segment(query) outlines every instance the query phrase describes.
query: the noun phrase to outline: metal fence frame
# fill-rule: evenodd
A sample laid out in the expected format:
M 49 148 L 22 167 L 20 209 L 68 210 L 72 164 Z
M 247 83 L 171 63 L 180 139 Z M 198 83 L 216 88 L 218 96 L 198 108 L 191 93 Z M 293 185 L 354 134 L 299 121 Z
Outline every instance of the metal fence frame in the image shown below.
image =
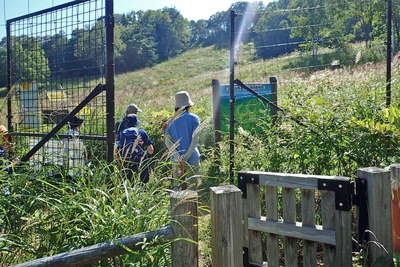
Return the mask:
M 114 93 L 114 29 L 114 17 L 113 0 L 101 0 L 102 12 L 104 21 L 102 25 L 104 25 L 103 34 L 104 43 L 102 43 L 104 51 L 103 58 L 104 65 L 94 66 L 104 71 L 100 79 L 104 81 L 105 96 L 103 96 L 105 104 L 104 127 L 103 133 L 99 134 L 82 134 L 79 138 L 83 140 L 105 141 L 107 146 L 106 158 L 110 163 L 113 159 L 114 139 L 114 116 L 115 112 Z M 38 21 L 37 16 L 45 16 L 45 20 L 47 19 L 47 15 L 51 13 L 51 20 L 53 17 L 53 12 L 62 12 L 63 9 L 74 8 L 78 8 L 80 4 L 88 4 L 90 9 L 93 0 L 76 0 L 70 2 L 11 19 L 7 20 L 7 89 L 8 93 L 7 108 L 7 117 L 9 130 L 12 136 L 17 137 L 40 137 L 44 138 L 51 131 L 43 132 L 24 132 L 14 128 L 12 92 L 13 85 L 12 70 L 12 60 L 13 56 L 12 43 L 12 33 L 11 28 L 13 24 L 27 19 L 36 17 L 36 22 Z M 56 136 L 61 137 L 65 137 L 65 135 L 56 133 L 49 138 Z M 69 29 L 75 30 L 72 22 Z M 53 20 L 47 21 L 44 23 L 53 23 Z M 57 18 L 54 22 L 56 26 Z M 81 25 L 86 22 L 84 21 Z M 62 23 L 62 21 L 57 23 Z M 68 116 L 67 114 L 64 118 Z M 97 1 L 96 6 L 97 9 Z

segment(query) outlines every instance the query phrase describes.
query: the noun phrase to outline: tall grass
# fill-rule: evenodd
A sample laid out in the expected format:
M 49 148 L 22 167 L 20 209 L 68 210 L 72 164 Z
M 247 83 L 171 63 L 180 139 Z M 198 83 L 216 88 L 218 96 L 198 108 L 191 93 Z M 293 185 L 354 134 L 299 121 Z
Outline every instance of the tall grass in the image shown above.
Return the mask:
M 71 180 L 65 177 L 57 176 L 50 177 L 44 173 L 31 173 L 27 170 L 19 170 L 11 174 L 6 174 L 3 170 L 0 177 L 0 265 L 6 266 L 95 244 L 146 231 L 155 230 L 169 223 L 168 209 L 169 203 L 169 180 L 160 173 L 159 169 L 154 169 L 157 179 L 153 177 L 149 184 L 141 184 L 136 176 L 134 181 L 125 180 L 117 165 L 108 165 L 104 164 L 91 169 L 84 176 Z M 143 243 L 144 253 L 133 252 L 113 260 L 100 262 L 100 266 L 120 265 L 127 266 L 168 266 L 170 261 L 168 246 L 151 247 Z

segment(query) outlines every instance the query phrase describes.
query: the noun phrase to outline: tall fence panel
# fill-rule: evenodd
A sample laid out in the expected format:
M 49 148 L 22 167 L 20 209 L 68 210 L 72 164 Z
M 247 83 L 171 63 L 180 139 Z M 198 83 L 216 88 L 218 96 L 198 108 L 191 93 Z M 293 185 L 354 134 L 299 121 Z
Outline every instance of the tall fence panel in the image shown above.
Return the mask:
M 8 110 L 8 126 L 16 141 L 18 153 L 24 153 L 31 149 L 60 122 L 100 84 L 104 85 L 105 90 L 83 107 L 77 115 L 85 120 L 79 130 L 78 139 L 75 131 L 71 135 L 72 124 L 67 124 L 31 158 L 32 166 L 55 165 L 69 168 L 85 166 L 87 159 L 112 159 L 114 104 L 114 67 L 112 51 L 113 47 L 113 0 L 78 0 L 12 19 L 7 21 L 8 75 L 8 89 L 9 93 Z

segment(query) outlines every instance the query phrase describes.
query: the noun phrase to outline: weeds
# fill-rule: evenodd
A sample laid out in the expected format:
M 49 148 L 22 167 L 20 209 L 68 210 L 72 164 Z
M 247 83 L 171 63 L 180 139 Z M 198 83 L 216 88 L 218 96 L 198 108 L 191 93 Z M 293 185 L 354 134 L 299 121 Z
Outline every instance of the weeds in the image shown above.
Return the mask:
M 124 180 L 117 167 L 103 165 L 93 170 L 93 176 L 80 177 L 74 181 L 68 181 L 63 177 L 45 177 L 36 172 L 33 180 L 27 173 L 23 174 L 1 175 L 0 214 L 1 227 L 0 242 L 0 262 L 4 265 L 9 265 L 59 253 L 137 233 L 157 229 L 169 223 L 168 209 L 169 205 L 169 183 L 166 178 L 154 179 L 148 184 L 140 184 L 137 176 L 134 181 Z M 135 263 L 139 266 L 168 266 L 170 260 L 167 246 L 152 247 L 143 245 L 146 249 L 146 253 L 131 253 L 118 259 L 121 264 Z M 110 262 L 104 261 L 100 265 L 109 266 Z

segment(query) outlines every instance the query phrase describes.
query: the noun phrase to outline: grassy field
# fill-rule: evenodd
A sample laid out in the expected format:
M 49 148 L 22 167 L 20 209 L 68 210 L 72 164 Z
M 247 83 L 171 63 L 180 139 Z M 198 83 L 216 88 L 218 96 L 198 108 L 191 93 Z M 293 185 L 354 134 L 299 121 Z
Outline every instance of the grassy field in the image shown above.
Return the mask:
M 145 110 L 151 110 L 173 105 L 174 93 L 181 90 L 186 90 L 190 93 L 196 102 L 203 100 L 210 101 L 211 97 L 211 79 L 219 79 L 221 84 L 229 84 L 228 62 L 229 54 L 228 49 L 217 49 L 213 46 L 209 47 L 192 49 L 172 59 L 148 68 L 115 76 L 116 96 L 116 106 L 117 114 L 120 114 L 127 103 L 136 102 Z M 305 65 L 325 65 L 335 60 L 342 59 L 342 64 L 353 64 L 358 51 L 366 50 L 357 44 L 353 51 L 337 52 L 329 50 L 321 50 L 321 55 L 316 57 L 304 55 L 300 56 L 297 52 L 277 58 L 268 60 L 254 60 L 254 49 L 252 44 L 243 45 L 237 57 L 236 77 L 243 81 L 256 83 L 267 82 L 270 76 L 278 76 L 281 92 L 286 84 L 298 79 L 307 80 L 319 68 L 301 69 Z M 383 55 L 380 50 L 365 51 L 359 64 L 378 61 Z M 5 123 L 5 107 L 4 98 L 0 94 L 0 123 Z
M 211 103 L 211 79 L 219 79 L 223 85 L 228 82 L 228 50 L 207 47 L 192 50 L 154 67 L 116 76 L 116 108 L 119 117 L 126 105 L 132 102 L 137 103 L 144 111 L 140 116 L 141 124 L 154 140 L 157 152 L 150 184 L 143 187 L 124 179 L 117 166 L 102 165 L 91 170 L 84 178 L 73 181 L 49 178 L 49 172 L 32 173 L 28 170 L 13 175 L 9 180 L 3 171 L 0 175 L 0 266 L 11 264 L 140 232 L 155 229 L 168 223 L 168 194 L 171 169 L 167 162 L 160 126 L 172 114 L 174 93 L 180 90 L 188 90 L 196 103 L 193 110 L 206 125 L 201 138 L 203 184 L 201 188 L 202 204 L 207 205 L 208 186 L 226 182 L 228 175 L 229 157 L 227 141 L 221 143 L 221 163 L 219 170 L 215 169 Z M 358 167 L 377 166 L 384 167 L 391 163 L 400 161 L 400 115 L 399 105 L 400 87 L 398 65 L 394 65 L 393 96 L 393 109 L 385 109 L 385 63 L 380 61 L 384 55 L 380 50 L 368 50 L 358 45 L 347 51 L 337 52 L 329 50 L 321 51 L 322 56 L 312 57 L 296 53 L 269 60 L 255 60 L 251 44 L 243 47 L 238 57 L 236 76 L 244 82 L 266 82 L 271 75 L 278 78 L 278 103 L 288 111 L 280 115 L 277 125 L 273 126 L 268 122 L 260 126 L 264 130 L 254 134 L 238 128 L 236 152 L 236 166 L 238 170 L 262 170 L 299 173 L 354 176 Z M 102 266 L 166 266 L 170 263 L 168 248 L 157 247 L 144 253 L 132 253 L 128 256 L 102 262 Z M 204 266 L 210 266 L 209 217 L 201 217 L 200 231 L 202 262 Z M 5 105 L 1 102 L 1 121 L 5 121 Z M 301 120 L 306 127 L 297 125 L 289 117 Z M 310 69 L 303 69 L 307 61 L 317 67 Z M 339 59 L 340 65 L 330 64 Z

